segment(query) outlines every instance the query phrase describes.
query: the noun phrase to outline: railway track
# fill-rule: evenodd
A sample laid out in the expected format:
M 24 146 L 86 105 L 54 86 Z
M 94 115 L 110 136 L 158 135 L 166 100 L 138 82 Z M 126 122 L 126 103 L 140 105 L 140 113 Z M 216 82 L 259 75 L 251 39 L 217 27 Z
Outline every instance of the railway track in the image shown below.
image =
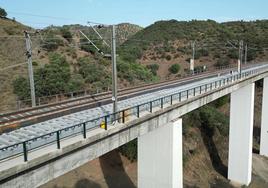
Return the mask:
M 41 122 L 50 119 L 69 114 L 88 109 L 104 105 L 112 102 L 111 98 L 112 96 L 111 92 L 107 92 L 83 97 L 51 104 L 26 109 L 12 112 L 4 114 L 0 114 L 0 133 L 6 132 L 35 123 Z M 189 77 L 157 83 L 149 84 L 141 86 L 137 86 L 132 88 L 128 88 L 119 90 L 118 100 L 122 100 L 162 89 L 166 89 L 174 87 L 194 81 L 211 77 L 221 74 L 228 73 L 235 68 L 230 68 L 228 69 L 222 70 L 214 72 L 207 72 Z

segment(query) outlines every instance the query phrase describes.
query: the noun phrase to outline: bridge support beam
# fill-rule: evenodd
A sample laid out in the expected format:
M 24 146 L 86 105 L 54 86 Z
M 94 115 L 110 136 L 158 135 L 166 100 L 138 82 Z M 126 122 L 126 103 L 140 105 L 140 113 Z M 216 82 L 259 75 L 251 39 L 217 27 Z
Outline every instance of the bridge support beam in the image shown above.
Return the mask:
M 183 188 L 183 181 L 182 150 L 182 121 L 183 120 L 179 119 L 155 130 L 144 135 L 138 138 L 138 187 L 141 188 Z
M 268 115 L 267 117 L 268 111 L 268 77 L 265 77 L 263 81 L 263 91 L 262 108 L 262 112 L 261 129 L 260 147 L 260 155 L 262 155 L 268 157 Z
M 253 130 L 253 126 L 254 104 L 254 93 L 255 85 L 256 84 L 252 83 L 232 93 L 231 94 L 230 124 L 229 137 L 229 146 L 228 169 L 228 179 L 235 183 L 244 185 L 248 185 L 251 181 L 252 165 L 252 152 Z

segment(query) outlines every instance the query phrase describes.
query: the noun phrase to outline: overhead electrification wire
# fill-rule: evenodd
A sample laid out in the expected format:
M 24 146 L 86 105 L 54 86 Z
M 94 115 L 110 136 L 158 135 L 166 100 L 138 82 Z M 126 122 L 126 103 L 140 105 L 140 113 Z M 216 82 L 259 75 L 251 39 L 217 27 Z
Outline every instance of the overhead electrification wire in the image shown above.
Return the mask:
M 27 62 L 23 63 L 22 63 L 9 66 L 5 67 L 2 69 L 0 69 L 0 73 L 1 71 L 5 71 L 5 70 L 13 68 L 27 64 Z

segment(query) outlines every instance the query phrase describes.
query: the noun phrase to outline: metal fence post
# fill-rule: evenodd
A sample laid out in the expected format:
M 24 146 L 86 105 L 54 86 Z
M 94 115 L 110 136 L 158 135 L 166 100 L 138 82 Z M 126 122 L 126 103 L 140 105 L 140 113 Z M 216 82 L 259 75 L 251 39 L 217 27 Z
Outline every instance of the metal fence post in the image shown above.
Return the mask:
M 163 108 L 163 98 L 161 98 L 161 108 Z
M 26 142 L 23 142 L 23 148 L 24 160 L 25 162 L 28 161 L 27 147 Z
M 122 123 L 125 123 L 125 110 L 123 110 L 122 113 Z
M 108 116 L 106 116 L 104 117 L 105 121 L 105 130 L 107 130 L 108 124 Z
M 170 103 L 172 106 L 173 102 L 173 95 L 171 95 Z
M 60 149 L 60 135 L 59 131 L 56 132 L 57 138 L 57 149 Z
M 86 136 L 86 123 L 83 123 L 83 137 L 85 140 Z
M 139 109 L 140 106 L 138 104 L 137 109 L 137 116 L 139 119 L 140 115 L 140 107 Z
M 152 101 L 150 101 L 150 113 L 152 113 Z

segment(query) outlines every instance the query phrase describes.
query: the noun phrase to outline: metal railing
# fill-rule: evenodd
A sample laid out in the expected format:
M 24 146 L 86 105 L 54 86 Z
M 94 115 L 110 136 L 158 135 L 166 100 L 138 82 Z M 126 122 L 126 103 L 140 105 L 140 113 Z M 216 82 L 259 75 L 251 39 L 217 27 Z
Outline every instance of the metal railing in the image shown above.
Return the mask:
M 6 159 L 14 156 L 23 154 L 24 158 L 24 162 L 28 160 L 28 152 L 51 144 L 57 144 L 57 149 L 61 149 L 61 140 L 78 135 L 82 135 L 85 140 L 87 137 L 87 131 L 95 129 L 100 127 L 100 126 L 106 130 L 108 129 L 108 125 L 115 124 L 113 122 L 126 123 L 130 117 L 139 118 L 143 112 L 153 113 L 155 108 L 157 107 L 161 109 L 166 105 L 173 105 L 177 100 L 177 103 L 188 100 L 188 99 L 205 93 L 234 83 L 234 82 L 248 77 L 257 73 L 262 73 L 267 70 L 259 69 L 246 71 L 240 74 L 239 73 L 208 83 L 182 91 L 173 93 L 173 94 L 156 99 L 145 103 L 139 104 L 133 107 L 127 108 L 119 111 L 115 113 L 107 114 L 101 117 L 81 123 L 71 126 L 55 131 L 17 143 L 16 144 L 0 148 L 0 160 Z
M 103 88 L 96 88 L 95 92 L 90 89 L 75 91 L 67 93 L 63 93 L 52 95 L 45 96 L 39 97 L 36 98 L 36 105 L 38 106 L 60 102 L 78 98 L 92 95 L 108 93 L 111 91 L 109 87 L 108 85 L 107 87 Z M 24 100 L 17 100 L 16 103 L 16 109 L 18 110 L 28 108 L 32 107 L 31 106 L 31 99 L 26 99 Z M 204 70 L 202 69 L 195 70 L 195 71 L 190 73 L 190 72 L 180 77 L 181 78 L 186 78 L 194 75 L 198 75 L 207 72 L 208 72 L 211 70 L 208 68 Z M 229 66 L 225 66 L 215 67 L 214 70 L 217 71 L 236 68 L 236 66 L 234 65 L 227 65 Z M 139 85 L 141 86 L 145 85 L 143 84 Z

